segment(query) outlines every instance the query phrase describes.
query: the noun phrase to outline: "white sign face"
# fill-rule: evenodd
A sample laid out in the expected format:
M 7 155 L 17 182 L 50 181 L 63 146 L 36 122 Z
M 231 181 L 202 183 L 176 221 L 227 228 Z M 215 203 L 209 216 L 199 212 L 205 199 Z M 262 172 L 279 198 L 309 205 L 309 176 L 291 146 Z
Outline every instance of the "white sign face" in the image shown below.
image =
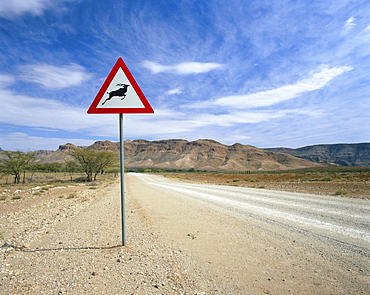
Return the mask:
M 117 72 L 101 101 L 98 104 L 97 108 L 145 108 L 126 76 L 120 67 Z

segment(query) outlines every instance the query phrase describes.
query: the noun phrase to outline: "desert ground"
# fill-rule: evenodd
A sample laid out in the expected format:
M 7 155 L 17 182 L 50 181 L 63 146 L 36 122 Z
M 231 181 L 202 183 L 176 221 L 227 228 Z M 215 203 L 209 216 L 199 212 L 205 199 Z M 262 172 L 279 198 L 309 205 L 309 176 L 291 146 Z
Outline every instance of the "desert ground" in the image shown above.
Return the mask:
M 4 245 L 0 249 L 0 294 L 366 294 L 370 294 L 369 252 L 352 259 L 350 253 L 331 253 L 328 246 L 312 240 L 309 245 L 302 239 L 277 233 L 272 234 L 253 223 L 243 225 L 237 220 L 212 210 L 178 200 L 171 195 L 146 187 L 139 179 L 126 175 L 126 223 L 127 245 L 122 248 L 120 214 L 119 179 L 107 177 L 94 183 L 47 182 L 42 184 L 4 185 L 0 188 L 0 244 Z M 257 189 L 285 190 L 310 193 L 336 195 L 351 202 L 353 198 L 369 199 L 369 181 L 361 180 L 350 184 L 344 181 L 312 181 L 272 180 L 262 176 L 249 175 L 185 174 L 165 174 L 165 177 L 182 182 L 211 183 L 253 187 Z

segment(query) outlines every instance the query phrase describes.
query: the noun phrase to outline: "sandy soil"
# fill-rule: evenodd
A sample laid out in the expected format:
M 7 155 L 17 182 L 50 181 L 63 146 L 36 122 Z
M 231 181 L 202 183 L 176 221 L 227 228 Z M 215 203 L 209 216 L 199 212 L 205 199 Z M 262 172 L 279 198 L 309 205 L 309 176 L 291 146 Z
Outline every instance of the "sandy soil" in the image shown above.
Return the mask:
M 288 233 L 272 233 L 270 229 L 255 223 L 249 224 L 242 223 L 236 219 L 189 202 L 180 201 L 169 194 L 153 190 L 135 178 L 129 177 L 126 182 L 127 247 L 121 247 L 120 198 L 119 185 L 116 181 L 92 187 L 87 185 L 50 188 L 38 196 L 33 193 L 39 189 L 25 188 L 17 191 L 11 190 L 3 193 L 9 197 L 0 202 L 0 243 L 5 246 L 0 249 L 0 294 L 6 294 L 370 294 L 368 259 L 352 261 L 349 253 L 334 254 L 329 246 L 318 242 L 299 239 Z M 11 196 L 20 196 L 14 201 Z

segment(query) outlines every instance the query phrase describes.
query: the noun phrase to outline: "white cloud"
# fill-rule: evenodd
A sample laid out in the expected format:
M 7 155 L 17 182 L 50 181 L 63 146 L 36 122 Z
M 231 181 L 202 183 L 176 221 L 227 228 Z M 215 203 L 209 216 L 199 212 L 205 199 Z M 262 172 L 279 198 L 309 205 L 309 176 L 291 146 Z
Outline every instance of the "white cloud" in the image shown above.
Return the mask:
M 5 88 L 7 87 L 15 82 L 15 78 L 14 77 L 10 75 L 0 74 L 0 90 L 1 88 Z
M 181 88 L 175 88 L 177 89 L 172 89 L 166 92 L 165 91 L 165 95 L 171 95 L 184 93 L 183 92 Z
M 144 61 L 141 65 L 148 69 L 154 74 L 162 72 L 170 72 L 178 74 L 192 74 L 205 73 L 213 70 L 222 68 L 223 66 L 222 64 L 216 63 L 209 63 L 189 62 L 185 62 L 177 64 L 178 65 L 168 66 L 162 65 L 158 63 L 150 61 Z
M 110 115 L 86 115 L 86 109 L 69 105 L 65 103 L 49 99 L 35 98 L 17 94 L 10 90 L 0 88 L 0 97 L 2 97 L 2 107 L 0 111 L 0 122 L 18 126 L 25 126 L 35 129 L 42 128 L 43 131 L 53 130 L 57 131 L 82 132 L 90 136 L 95 136 L 99 138 L 118 138 L 118 116 Z M 125 137 L 145 138 L 165 135 L 178 137 L 182 134 L 191 134 L 204 127 L 228 127 L 240 124 L 253 124 L 288 117 L 296 117 L 300 115 L 311 116 L 320 116 L 321 112 L 308 109 L 269 110 L 261 111 L 243 110 L 240 106 L 243 102 L 235 101 L 231 108 L 223 114 L 213 114 L 206 111 L 199 113 L 193 111 L 186 113 L 169 109 L 157 109 L 153 115 L 131 115 L 125 116 Z M 322 87 L 336 76 L 351 68 L 333 68 L 323 70 L 314 74 L 309 78 L 302 80 L 293 85 L 290 85 L 260 94 L 264 100 L 264 105 L 287 99 L 286 97 L 293 97 L 305 91 L 311 91 Z M 17 146 L 21 148 L 25 146 L 30 149 L 36 149 L 47 148 L 43 145 L 62 144 L 67 140 L 58 138 L 42 139 L 20 133 L 2 137 L 0 141 L 0 147 L 5 148 Z M 243 104 L 249 106 L 262 105 L 257 100 Z M 273 97 L 278 96 L 278 100 L 264 97 L 267 93 Z M 9 76 L 2 75 L 3 79 L 10 82 Z M 27 142 L 21 144 L 21 137 L 26 138 Z M 181 90 L 172 89 L 173 93 Z M 77 140 L 71 142 L 76 144 Z
M 340 66 L 342 67 L 324 68 L 319 72 L 312 74 L 312 76 L 306 79 L 301 80 L 294 84 L 287 85 L 276 89 L 250 94 L 221 97 L 213 102 L 213 104 L 221 106 L 226 106 L 234 108 L 248 108 L 263 107 L 272 105 L 295 98 L 306 92 L 317 90 L 325 86 L 326 84 L 339 75 L 353 69 L 352 67 L 346 66 Z M 198 107 L 203 107 L 206 103 L 200 103 Z
M 87 109 L 72 106 L 55 100 L 39 98 L 34 98 L 17 94 L 9 90 L 4 89 L 0 89 L 0 97 L 2 97 L 2 106 L 0 109 L 0 122 L 3 123 L 18 126 L 26 126 L 35 129 L 63 131 L 74 132 L 84 132 L 88 135 L 102 137 L 118 137 L 118 116 L 110 114 L 89 115 L 86 113 Z M 182 132 L 191 130 L 191 126 L 184 126 L 184 121 L 185 115 L 174 110 L 156 109 L 154 115 L 132 115 L 125 116 L 125 136 L 144 136 L 156 134 L 161 134 Z
M 344 31 L 347 32 L 356 26 L 358 26 L 354 23 L 355 19 L 356 18 L 352 17 L 348 19 L 345 23 L 343 27 Z
M 0 16 L 5 17 L 9 17 L 18 16 L 26 13 L 30 13 L 35 15 L 39 15 L 43 13 L 44 10 L 48 8 L 48 6 L 53 2 L 50 0 L 0 0 Z
M 206 113 L 197 115 L 193 117 L 193 120 L 188 118 L 188 122 L 193 122 L 193 125 L 199 127 L 212 125 L 217 126 L 229 127 L 238 124 L 250 124 L 264 122 L 275 119 L 291 116 L 303 115 L 310 116 L 321 116 L 323 112 L 319 111 L 315 111 L 307 109 L 286 109 L 288 110 L 255 111 L 240 111 L 236 110 L 223 114 L 210 114 Z
M 100 138 L 111 138 L 118 141 L 118 116 L 110 115 L 86 115 L 86 109 L 71 106 L 64 103 L 48 99 L 34 98 L 16 94 L 9 90 L 0 89 L 0 97 L 3 97 L 0 113 L 0 122 L 18 126 L 25 126 L 46 132 L 60 131 L 75 132 L 83 132 L 88 135 Z M 124 127 L 124 136 L 138 138 L 142 137 L 169 136 L 180 137 L 184 134 L 194 134 L 198 128 L 216 126 L 227 127 L 239 124 L 250 124 L 264 122 L 285 117 L 295 117 L 299 115 L 317 116 L 321 113 L 305 109 L 298 109 L 271 111 L 261 111 L 255 112 L 251 111 L 233 110 L 225 114 L 195 113 L 188 114 L 169 109 L 156 109 L 155 114 L 131 115 L 125 116 Z M 33 137 L 22 132 L 5 134 L 0 137 L 0 146 L 4 149 L 56 149 L 57 145 L 71 142 L 77 145 L 88 145 L 93 141 L 74 139 L 66 139 L 54 137 L 50 138 Z
M 49 128 L 58 130 L 77 131 L 89 128 L 93 129 L 104 121 L 106 125 L 111 126 L 117 124 L 107 115 L 101 115 L 98 120 L 92 116 L 86 114 L 86 109 L 71 106 L 64 103 L 48 99 L 34 98 L 16 94 L 8 90 L 0 89 L 0 97 L 2 97 L 2 106 L 0 109 L 0 122 L 20 126 Z
M 174 70 L 179 73 L 182 74 L 201 73 L 203 73 L 222 68 L 223 66 L 222 64 L 214 63 L 207 63 L 189 62 L 185 62 L 174 66 Z
M 59 67 L 51 65 L 45 64 L 41 64 L 39 65 L 33 65 L 21 66 L 22 74 L 20 77 L 23 80 L 33 82 L 41 85 L 46 88 L 57 89 L 65 88 L 73 86 L 78 86 L 83 82 L 91 78 L 93 76 L 87 72 L 82 66 L 75 64 L 71 64 L 63 67 Z

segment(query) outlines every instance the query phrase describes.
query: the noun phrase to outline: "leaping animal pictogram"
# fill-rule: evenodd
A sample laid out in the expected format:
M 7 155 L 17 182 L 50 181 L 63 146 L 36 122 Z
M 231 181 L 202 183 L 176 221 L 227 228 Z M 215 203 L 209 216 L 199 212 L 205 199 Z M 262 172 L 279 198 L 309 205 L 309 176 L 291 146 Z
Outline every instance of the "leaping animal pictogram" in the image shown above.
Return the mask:
M 123 100 L 126 96 L 126 95 L 128 88 L 131 85 L 120 83 L 119 83 L 115 86 L 119 86 L 120 88 L 116 90 L 109 92 L 106 93 L 110 96 L 101 104 L 103 105 L 109 100 L 113 97 L 118 96 L 118 97 L 122 97 L 121 100 Z

